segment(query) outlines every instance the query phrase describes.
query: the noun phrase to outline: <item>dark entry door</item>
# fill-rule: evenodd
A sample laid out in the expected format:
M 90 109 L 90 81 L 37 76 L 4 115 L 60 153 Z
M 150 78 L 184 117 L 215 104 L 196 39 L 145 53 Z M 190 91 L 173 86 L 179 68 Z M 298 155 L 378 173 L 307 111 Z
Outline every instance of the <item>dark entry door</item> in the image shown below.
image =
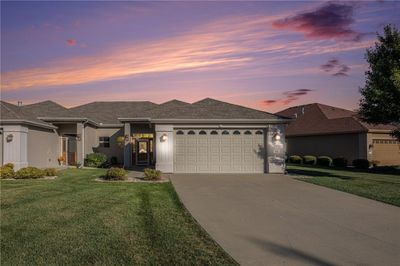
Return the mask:
M 68 149 L 67 147 L 68 155 L 68 164 L 71 165 L 76 165 L 77 161 L 77 146 L 76 137 L 68 137 L 68 143 L 67 141 Z
M 143 140 L 139 140 L 135 143 L 137 143 L 136 148 L 136 159 L 137 165 L 147 165 L 149 164 L 150 154 L 150 149 L 149 140 L 147 139 Z

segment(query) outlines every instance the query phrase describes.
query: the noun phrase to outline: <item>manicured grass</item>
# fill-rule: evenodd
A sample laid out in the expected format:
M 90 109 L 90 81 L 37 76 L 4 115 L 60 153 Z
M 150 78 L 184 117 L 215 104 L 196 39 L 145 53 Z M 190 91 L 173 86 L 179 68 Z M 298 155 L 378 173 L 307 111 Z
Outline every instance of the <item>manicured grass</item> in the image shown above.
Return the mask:
M 93 181 L 99 175 L 104 174 L 104 170 L 88 170 L 68 169 L 61 172 L 56 180 L 31 180 L 1 181 L 1 265 L 162 265 L 232 265 L 236 264 L 203 230 L 185 210 L 170 183 L 155 184 L 133 183 L 106 183 Z
M 366 170 L 362 171 L 361 170 L 339 169 L 308 166 L 288 165 L 287 169 L 290 174 L 296 174 L 302 176 L 308 176 L 305 178 L 297 178 L 303 181 L 331 188 L 354 194 L 368 198 L 399 206 L 400 206 L 400 175 L 394 174 L 382 174 Z

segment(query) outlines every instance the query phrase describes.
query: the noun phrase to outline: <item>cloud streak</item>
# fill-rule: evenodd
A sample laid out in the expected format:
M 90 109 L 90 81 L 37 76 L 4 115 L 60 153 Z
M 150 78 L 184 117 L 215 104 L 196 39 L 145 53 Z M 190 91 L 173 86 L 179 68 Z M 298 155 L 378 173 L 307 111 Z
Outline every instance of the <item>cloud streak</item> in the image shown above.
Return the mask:
M 360 41 L 363 35 L 363 34 L 352 29 L 351 26 L 354 22 L 353 13 L 354 6 L 352 5 L 341 3 L 329 2 L 313 10 L 302 12 L 296 15 L 277 20 L 273 22 L 273 26 L 278 29 L 290 29 L 302 33 L 306 38 L 328 39 L 345 40 Z
M 342 63 L 337 59 L 335 58 L 331 58 L 328 62 L 320 66 L 321 69 L 326 72 L 332 73 L 332 76 L 342 77 L 344 76 L 348 76 L 348 74 L 346 74 L 350 71 L 350 67 Z
M 119 47 L 115 47 L 92 56 L 82 56 L 65 60 L 59 60 L 40 67 L 30 68 L 2 73 L 1 87 L 3 91 L 10 91 L 20 89 L 39 89 L 37 88 L 79 84 L 124 78 L 156 72 L 205 70 L 222 69 L 230 69 L 257 64 L 269 65 L 301 57 L 343 51 L 354 50 L 367 47 L 371 42 L 360 42 L 356 44 L 340 44 L 323 41 L 283 41 L 281 32 L 274 31 L 271 27 L 271 23 L 276 20 L 278 16 L 239 16 L 219 20 L 202 26 L 177 36 L 144 43 L 129 43 Z M 76 40 L 70 39 L 70 45 L 77 45 Z
M 283 92 L 282 95 L 283 97 L 279 99 L 269 99 L 262 101 L 262 104 L 265 106 L 269 106 L 275 104 L 287 105 L 295 101 L 296 101 L 303 96 L 304 96 L 313 91 L 314 90 L 308 89 L 299 89 L 295 90 L 292 90 Z

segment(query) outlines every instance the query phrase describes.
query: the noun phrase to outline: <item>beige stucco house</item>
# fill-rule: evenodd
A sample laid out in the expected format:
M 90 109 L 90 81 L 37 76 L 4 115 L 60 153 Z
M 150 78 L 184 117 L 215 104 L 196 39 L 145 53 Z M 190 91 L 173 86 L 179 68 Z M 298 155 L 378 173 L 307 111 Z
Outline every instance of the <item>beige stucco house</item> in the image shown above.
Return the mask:
M 355 112 L 335 107 L 316 103 L 292 107 L 277 113 L 277 115 L 289 117 L 293 119 L 286 129 L 287 151 L 289 155 L 309 155 L 320 156 L 325 155 L 333 158 L 338 157 L 346 157 L 351 164 L 352 160 L 360 158 L 379 162 L 379 165 L 400 165 L 400 145 L 398 141 L 389 134 L 395 127 L 388 125 L 372 125 L 361 121 Z
M 208 98 L 191 104 L 175 100 L 160 104 L 149 102 L 95 102 L 71 108 L 66 108 L 52 101 L 48 101 L 27 105 L 16 105 L 2 101 L 0 119 L 0 143 L 1 149 L 0 164 L 13 163 L 16 169 L 27 166 L 46 167 L 55 167 L 83 163 L 87 154 L 98 152 L 106 154 L 109 159 L 113 157 L 126 168 L 137 166 L 152 166 L 166 173 L 251 173 L 283 173 L 285 165 L 285 125 L 289 119 L 265 112 Z

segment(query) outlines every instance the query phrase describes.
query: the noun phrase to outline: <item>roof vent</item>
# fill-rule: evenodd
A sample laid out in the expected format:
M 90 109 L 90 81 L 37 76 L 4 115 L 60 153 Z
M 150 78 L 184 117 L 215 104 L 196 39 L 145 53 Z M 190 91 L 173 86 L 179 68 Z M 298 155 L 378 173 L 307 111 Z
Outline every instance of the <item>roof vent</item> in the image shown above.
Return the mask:
M 18 101 L 17 104 L 18 107 L 21 107 L 22 105 L 22 101 Z
M 302 115 L 304 115 L 305 111 L 304 105 L 303 107 L 302 105 L 301 111 Z

